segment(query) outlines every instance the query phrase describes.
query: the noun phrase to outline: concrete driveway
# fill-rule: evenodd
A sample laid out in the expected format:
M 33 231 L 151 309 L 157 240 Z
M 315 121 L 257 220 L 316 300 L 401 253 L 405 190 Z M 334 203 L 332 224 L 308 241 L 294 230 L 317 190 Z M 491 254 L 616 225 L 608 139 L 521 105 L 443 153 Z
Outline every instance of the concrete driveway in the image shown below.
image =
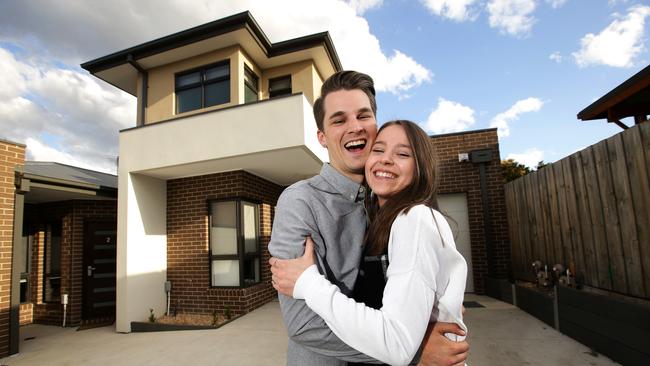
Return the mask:
M 64 328 L 50 326 L 30 325 L 21 328 L 20 354 L 0 359 L 0 365 L 158 365 L 284 365 L 287 342 L 287 335 L 282 323 L 278 302 L 272 302 L 216 330 L 118 334 L 112 326 L 78 331 L 73 328 Z M 468 308 L 465 317 L 469 328 L 471 349 L 468 364 L 472 366 L 531 365 L 596 366 L 617 364 L 558 332 L 514 306 L 483 296 L 467 295 L 466 301 L 476 301 L 485 308 Z

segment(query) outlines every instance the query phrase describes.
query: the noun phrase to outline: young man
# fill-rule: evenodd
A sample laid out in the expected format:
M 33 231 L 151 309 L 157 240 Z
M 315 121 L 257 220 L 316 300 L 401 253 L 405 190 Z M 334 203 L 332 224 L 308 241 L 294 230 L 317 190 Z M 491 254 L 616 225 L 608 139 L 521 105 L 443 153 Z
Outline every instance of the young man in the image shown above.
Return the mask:
M 329 280 L 340 288 L 342 293 L 351 296 L 358 273 L 358 268 L 363 250 L 363 241 L 366 228 L 366 218 L 364 206 L 365 188 L 362 184 L 364 179 L 364 166 L 377 133 L 375 92 L 372 79 L 367 75 L 352 71 L 344 71 L 332 75 L 321 87 L 321 96 L 314 102 L 314 115 L 318 129 L 318 140 L 323 147 L 327 148 L 330 162 L 323 165 L 319 175 L 292 185 L 283 192 L 277 203 L 269 250 L 272 256 L 284 259 L 295 258 L 303 255 L 305 238 L 310 235 L 314 241 L 318 268 Z M 345 365 L 346 361 L 376 363 L 377 361 L 349 347 L 334 335 L 321 318 L 308 308 L 304 301 L 280 295 L 280 304 L 289 335 L 287 365 Z M 422 359 L 429 365 L 444 361 L 448 365 L 464 361 L 468 346 L 465 342 L 453 343 L 442 336 L 446 332 L 453 332 L 453 325 L 441 324 L 432 331 Z

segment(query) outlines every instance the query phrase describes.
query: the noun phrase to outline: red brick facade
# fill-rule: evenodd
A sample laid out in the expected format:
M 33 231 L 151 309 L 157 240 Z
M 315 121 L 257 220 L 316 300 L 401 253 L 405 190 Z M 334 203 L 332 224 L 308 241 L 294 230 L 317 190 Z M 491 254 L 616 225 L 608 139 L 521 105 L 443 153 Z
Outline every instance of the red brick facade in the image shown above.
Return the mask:
M 274 207 L 283 187 L 244 171 L 227 172 L 202 176 L 169 180 L 167 186 L 167 277 L 172 283 L 171 307 L 180 312 L 193 313 L 210 313 L 214 311 L 222 313 L 228 308 L 235 314 L 247 313 L 275 298 L 277 294 L 270 284 L 270 272 L 267 264 L 269 256 L 268 249 Z M 208 199 L 244 198 L 260 202 L 260 237 L 262 270 L 259 284 L 246 288 L 218 288 L 210 286 L 210 271 L 208 225 Z
M 468 153 L 473 150 L 492 149 L 492 161 L 486 164 L 486 176 L 489 206 L 492 226 L 492 242 L 495 272 L 494 276 L 498 278 L 507 278 L 510 268 L 510 254 L 506 211 L 502 177 L 500 167 L 500 158 L 497 129 L 488 129 L 467 132 L 433 136 L 432 139 L 435 145 L 440 165 L 440 177 L 438 193 L 442 194 L 457 193 L 465 193 L 467 198 L 475 293 L 484 294 L 484 282 L 487 276 L 488 270 L 480 181 L 479 166 L 469 162 L 459 162 L 458 153 Z
M 25 226 L 33 237 L 31 251 L 31 262 L 29 279 L 30 291 L 29 302 L 21 305 L 20 324 L 38 323 L 43 324 L 61 325 L 63 318 L 63 309 L 60 301 L 52 302 L 44 302 L 44 289 L 43 285 L 45 249 L 45 238 L 47 234 L 47 223 L 61 222 L 61 261 L 60 265 L 61 279 L 61 294 L 69 294 L 66 326 L 77 326 L 81 324 L 82 318 L 82 300 L 84 267 L 84 224 L 86 220 L 116 221 L 117 205 L 116 201 L 92 201 L 78 200 L 25 206 Z
M 0 140 L 0 358 L 9 354 L 9 336 L 10 320 L 9 313 L 10 307 L 13 236 L 15 193 L 15 183 L 14 185 L 16 166 L 20 167 L 24 166 L 25 154 L 25 145 L 15 143 L 7 141 Z

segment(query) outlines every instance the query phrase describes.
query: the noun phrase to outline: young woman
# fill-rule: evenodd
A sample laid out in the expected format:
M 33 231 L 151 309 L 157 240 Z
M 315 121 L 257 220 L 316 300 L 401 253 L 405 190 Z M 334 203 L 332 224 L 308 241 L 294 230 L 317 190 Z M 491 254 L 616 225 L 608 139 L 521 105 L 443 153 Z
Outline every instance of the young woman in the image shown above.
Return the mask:
M 304 299 L 309 307 L 323 318 L 333 332 L 348 345 L 378 360 L 393 365 L 406 365 L 413 359 L 423 339 L 429 320 L 455 323 L 467 331 L 461 316 L 467 269 L 466 261 L 456 249 L 452 233 L 447 221 L 436 209 L 436 164 L 433 147 L 427 134 L 413 122 L 400 120 L 386 123 L 380 129 L 365 167 L 366 180 L 373 193 L 367 208 L 370 224 L 366 236 L 366 257 L 360 268 L 360 276 L 355 289 L 355 299 L 348 298 L 318 272 L 313 257 L 313 242 L 308 237 L 304 257 L 283 262 L 283 273 L 274 273 L 274 286 L 278 291 L 298 299 Z M 286 286 L 287 281 L 293 283 L 290 273 L 296 274 L 295 286 Z M 451 340 L 463 340 L 458 335 L 447 334 Z

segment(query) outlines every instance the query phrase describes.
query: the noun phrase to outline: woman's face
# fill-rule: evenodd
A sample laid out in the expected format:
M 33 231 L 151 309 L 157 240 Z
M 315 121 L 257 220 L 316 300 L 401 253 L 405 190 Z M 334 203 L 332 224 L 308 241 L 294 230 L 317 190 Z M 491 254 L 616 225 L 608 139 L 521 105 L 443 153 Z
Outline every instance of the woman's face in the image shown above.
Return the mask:
M 399 192 L 408 186 L 413 180 L 416 168 L 414 154 L 403 127 L 399 125 L 392 125 L 383 129 L 377 136 L 365 166 L 365 174 L 367 182 L 375 195 L 377 196 L 380 207 L 393 195 Z

